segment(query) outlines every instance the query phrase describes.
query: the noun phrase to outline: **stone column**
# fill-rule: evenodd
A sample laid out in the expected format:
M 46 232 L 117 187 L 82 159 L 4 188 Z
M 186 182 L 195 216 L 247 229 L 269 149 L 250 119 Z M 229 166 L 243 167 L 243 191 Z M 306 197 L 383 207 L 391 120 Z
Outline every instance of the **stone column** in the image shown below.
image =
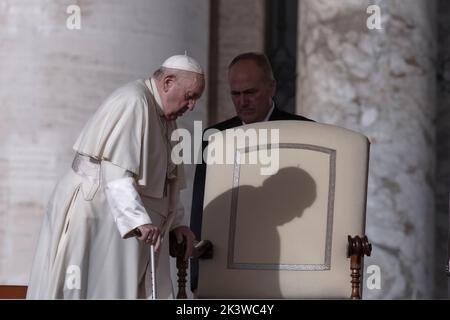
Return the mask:
M 449 213 L 450 173 L 450 18 L 450 2 L 443 0 L 438 0 L 438 62 L 437 66 L 438 82 L 438 97 L 436 123 L 437 128 L 436 137 L 437 164 L 436 169 L 436 219 L 435 224 L 436 228 L 435 279 L 436 293 L 435 297 L 441 299 L 449 298 L 449 280 L 443 271 L 444 267 L 448 262 Z
M 299 11 L 298 71 L 299 77 L 297 92 L 297 112 L 308 116 L 320 122 L 341 126 L 363 133 L 372 141 L 371 150 L 368 193 L 366 233 L 373 245 L 373 256 L 365 260 L 365 267 L 376 264 L 381 270 L 381 288 L 370 290 L 364 282 L 364 298 L 431 298 L 433 293 L 434 224 L 435 110 L 435 2 L 423 0 L 411 1 L 405 0 L 371 1 L 350 0 L 332 1 L 301 0 Z M 366 23 L 371 14 L 366 11 L 369 5 L 379 5 L 382 30 L 370 30 Z M 365 272 L 365 280 L 370 276 Z
M 213 124 L 235 116 L 236 112 L 229 93 L 228 78 L 228 65 L 235 56 L 241 53 L 251 51 L 264 51 L 265 21 L 265 1 L 257 0 L 215 0 L 211 2 L 211 14 L 210 71 L 209 75 L 210 93 L 209 109 L 210 113 L 209 118 L 209 125 Z
M 116 88 L 132 80 L 148 77 L 168 55 L 188 53 L 197 58 L 207 71 L 208 47 L 209 3 L 204 0 L 186 1 L 182 0 L 86 1 L 67 1 L 0 0 L 0 103 L 2 112 L 0 118 L 0 212 L 0 284 L 26 284 L 45 207 L 51 192 L 58 177 L 70 168 L 73 153 L 71 148 L 82 126 L 103 100 Z M 182 120 L 181 124 L 190 127 L 193 119 L 206 120 L 205 102 L 208 98 L 203 98 L 195 111 Z M 72 4 L 79 4 L 81 29 L 76 29 L 76 11 L 66 11 Z M 190 213 L 191 190 L 182 195 Z M 68 29 L 67 19 L 75 29 Z

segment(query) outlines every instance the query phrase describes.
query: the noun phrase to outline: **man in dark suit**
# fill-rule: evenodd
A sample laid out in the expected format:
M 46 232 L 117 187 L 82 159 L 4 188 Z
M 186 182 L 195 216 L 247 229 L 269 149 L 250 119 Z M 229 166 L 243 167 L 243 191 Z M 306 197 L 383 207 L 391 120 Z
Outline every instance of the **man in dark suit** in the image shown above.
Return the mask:
M 233 59 L 228 68 L 228 72 L 230 91 L 231 97 L 236 110 L 237 116 L 217 124 L 205 130 L 214 128 L 221 131 L 247 124 L 264 121 L 287 120 L 292 120 L 313 121 L 304 117 L 282 111 L 276 107 L 273 101 L 276 89 L 276 83 L 269 60 L 264 54 L 260 53 L 249 52 L 237 56 Z M 201 230 L 206 170 L 206 163 L 197 164 L 195 173 L 190 227 L 197 239 L 201 240 Z M 191 263 L 191 290 L 193 291 L 197 288 L 198 276 L 198 261 L 192 258 Z M 206 141 L 203 145 L 203 149 L 207 146 Z

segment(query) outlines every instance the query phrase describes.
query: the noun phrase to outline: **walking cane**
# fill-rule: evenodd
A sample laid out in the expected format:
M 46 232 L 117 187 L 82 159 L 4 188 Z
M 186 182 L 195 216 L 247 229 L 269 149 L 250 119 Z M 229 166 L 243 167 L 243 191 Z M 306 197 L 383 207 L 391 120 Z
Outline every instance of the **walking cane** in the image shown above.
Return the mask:
M 152 300 L 158 299 L 157 298 L 156 282 L 155 265 L 155 251 L 153 243 L 150 247 L 150 253 L 151 267 L 151 271 L 152 291 Z M 134 230 L 134 234 L 136 237 L 140 237 L 142 234 L 138 228 L 135 228 Z
M 150 248 L 151 269 L 151 273 L 152 289 L 152 298 L 153 300 L 157 299 L 156 281 L 155 268 L 155 254 L 154 245 L 152 244 Z

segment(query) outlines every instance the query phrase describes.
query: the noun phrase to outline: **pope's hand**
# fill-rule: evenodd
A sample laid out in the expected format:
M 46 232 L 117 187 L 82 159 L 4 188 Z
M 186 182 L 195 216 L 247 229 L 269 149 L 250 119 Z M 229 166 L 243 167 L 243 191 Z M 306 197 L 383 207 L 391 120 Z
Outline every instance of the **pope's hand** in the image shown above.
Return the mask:
M 143 241 L 148 244 L 153 244 L 155 247 L 155 251 L 156 253 L 159 249 L 161 243 L 160 230 L 158 227 L 151 224 L 146 224 L 138 227 L 136 228 L 140 230 L 141 235 L 137 238 L 141 241 Z
M 183 237 L 185 237 L 187 242 L 186 245 L 186 251 L 184 259 L 188 261 L 188 258 L 192 256 L 193 248 L 195 237 L 195 236 L 191 230 L 186 226 L 180 226 L 178 227 L 177 227 L 173 230 L 175 234 L 178 243 L 180 243 L 183 241 Z

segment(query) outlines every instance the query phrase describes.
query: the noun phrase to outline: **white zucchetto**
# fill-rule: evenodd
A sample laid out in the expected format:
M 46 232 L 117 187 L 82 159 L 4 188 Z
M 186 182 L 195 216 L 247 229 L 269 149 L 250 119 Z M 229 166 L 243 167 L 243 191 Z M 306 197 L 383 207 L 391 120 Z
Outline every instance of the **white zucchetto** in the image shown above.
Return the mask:
M 186 55 L 175 55 L 170 57 L 163 62 L 162 67 L 181 70 L 193 72 L 198 73 L 203 75 L 204 73 L 202 68 L 198 62 L 194 59 L 193 58 Z

